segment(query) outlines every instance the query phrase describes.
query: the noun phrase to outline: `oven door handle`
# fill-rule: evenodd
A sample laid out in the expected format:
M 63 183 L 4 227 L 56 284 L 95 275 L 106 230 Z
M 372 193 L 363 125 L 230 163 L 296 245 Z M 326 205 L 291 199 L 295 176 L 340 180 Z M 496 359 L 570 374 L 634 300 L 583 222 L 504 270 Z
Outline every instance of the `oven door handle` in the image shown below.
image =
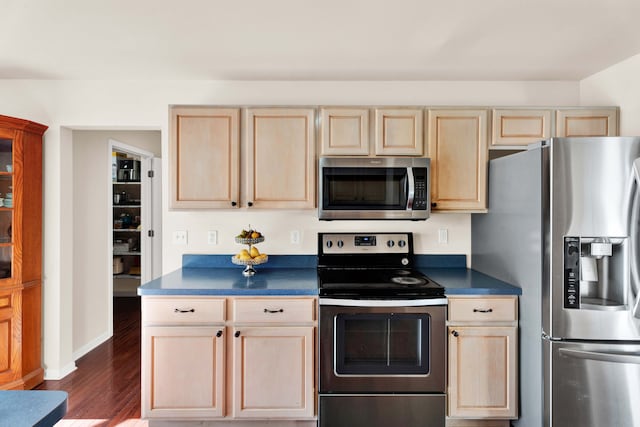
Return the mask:
M 448 305 L 447 297 L 441 298 L 419 299 L 400 300 L 390 299 L 386 300 L 356 299 L 321 298 L 319 300 L 319 305 L 330 306 L 361 307 L 386 307 L 431 306 Z

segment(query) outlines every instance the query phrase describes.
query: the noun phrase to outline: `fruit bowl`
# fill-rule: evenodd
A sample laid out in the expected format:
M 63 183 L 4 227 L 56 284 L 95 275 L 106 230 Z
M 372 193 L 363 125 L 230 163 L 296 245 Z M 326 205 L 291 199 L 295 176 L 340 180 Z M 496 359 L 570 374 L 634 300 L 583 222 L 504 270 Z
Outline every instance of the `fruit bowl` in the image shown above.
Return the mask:
M 259 257 L 246 259 L 241 259 L 235 255 L 231 257 L 232 263 L 238 265 L 245 265 L 246 267 L 242 274 L 245 276 L 252 276 L 257 272 L 252 266 L 266 263 L 268 260 L 268 256 L 265 254 L 261 254 Z
M 235 242 L 241 244 L 253 245 L 265 241 L 264 236 L 259 236 L 261 237 L 253 238 L 247 238 L 235 237 Z

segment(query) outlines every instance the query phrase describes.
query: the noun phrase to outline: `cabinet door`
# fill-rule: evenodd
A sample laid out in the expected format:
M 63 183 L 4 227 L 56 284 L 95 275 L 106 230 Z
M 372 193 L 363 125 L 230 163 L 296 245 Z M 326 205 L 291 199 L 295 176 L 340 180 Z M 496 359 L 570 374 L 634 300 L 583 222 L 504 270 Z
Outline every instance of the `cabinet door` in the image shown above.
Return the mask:
M 423 113 L 421 109 L 391 109 L 384 108 L 375 110 L 375 154 L 385 156 L 401 155 L 416 156 L 422 156 L 423 152 Z
M 516 380 L 517 370 L 517 333 L 515 327 L 487 327 L 462 326 L 458 327 L 449 327 L 449 363 L 448 416 L 453 417 L 482 418 L 517 418 L 517 384 Z
M 229 108 L 172 107 L 171 112 L 170 179 L 171 194 L 170 201 L 170 208 L 229 208 L 238 206 L 239 192 L 239 109 Z
M 144 326 L 143 331 L 142 354 L 142 418 L 159 418 L 204 419 L 224 416 L 224 388 L 225 384 L 224 357 L 224 327 Z
M 577 109 L 557 110 L 556 115 L 556 131 L 555 136 L 562 137 L 612 136 L 617 136 L 619 131 L 618 128 L 618 108 L 602 108 L 600 109 Z
M 491 148 L 495 148 L 519 146 L 524 146 L 541 140 L 548 139 L 551 135 L 551 124 L 552 110 L 493 109 L 493 119 Z
M 270 108 L 256 109 L 247 109 L 247 165 L 246 169 L 247 205 L 260 208 L 313 208 L 315 204 L 315 110 L 306 108 L 292 109 Z
M 17 385 L 17 381 L 20 377 L 21 369 L 20 344 L 20 327 L 19 316 L 20 292 L 4 291 L 0 293 L 0 384 L 5 385 L 5 387 L 12 388 Z
M 488 115 L 486 110 L 428 110 L 428 155 L 431 159 L 431 194 L 432 210 L 439 211 L 484 211 L 486 207 L 487 163 L 487 125 Z
M 321 148 L 321 155 L 369 155 L 369 110 L 365 108 L 360 109 L 350 108 L 339 108 L 321 108 L 320 113 L 321 124 L 320 128 Z
M 307 327 L 245 327 L 235 328 L 233 343 L 234 364 L 233 373 L 233 416 L 239 418 L 292 418 L 301 419 L 314 417 L 315 386 L 314 381 L 314 326 Z

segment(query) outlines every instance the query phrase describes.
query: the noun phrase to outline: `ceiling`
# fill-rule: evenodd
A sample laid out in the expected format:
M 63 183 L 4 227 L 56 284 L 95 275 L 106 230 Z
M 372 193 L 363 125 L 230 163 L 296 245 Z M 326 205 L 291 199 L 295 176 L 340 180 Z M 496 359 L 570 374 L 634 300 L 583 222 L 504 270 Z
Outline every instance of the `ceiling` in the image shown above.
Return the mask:
M 170 79 L 227 80 L 580 80 L 640 52 L 640 0 L 230 0 L 109 0 L 105 1 L 71 0 L 0 0 L 3 21 L 0 27 L 0 79 Z

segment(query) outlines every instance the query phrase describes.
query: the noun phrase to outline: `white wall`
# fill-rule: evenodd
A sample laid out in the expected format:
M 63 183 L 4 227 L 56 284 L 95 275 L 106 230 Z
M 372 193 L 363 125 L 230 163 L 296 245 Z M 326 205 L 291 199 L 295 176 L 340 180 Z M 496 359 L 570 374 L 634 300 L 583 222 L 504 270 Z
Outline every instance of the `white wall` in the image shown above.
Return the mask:
M 616 105 L 620 107 L 620 134 L 626 136 L 640 136 L 640 53 L 587 78 L 580 82 L 580 97 L 582 105 Z
M 579 105 L 579 83 L 573 82 L 379 82 L 353 81 L 336 82 L 168 81 L 62 81 L 0 80 L 0 113 L 36 121 L 50 126 L 45 136 L 44 159 L 44 326 L 43 355 L 47 378 L 59 378 L 74 368 L 73 352 L 79 349 L 74 342 L 73 333 L 81 316 L 71 315 L 83 301 L 74 298 L 77 277 L 74 273 L 74 245 L 78 244 L 74 236 L 74 218 L 83 213 L 74 211 L 72 161 L 73 130 L 160 130 L 163 154 L 168 150 L 168 104 L 248 105 L 419 105 L 522 106 Z M 470 250 L 469 215 L 437 215 L 425 222 L 382 223 L 376 222 L 318 222 L 313 212 L 289 212 L 269 213 L 237 211 L 231 212 L 167 212 L 168 183 L 165 171 L 163 182 L 163 236 L 163 268 L 165 272 L 180 267 L 180 255 L 185 252 L 231 253 L 239 249 L 232 241 L 233 233 L 250 223 L 265 232 L 267 239 L 261 246 L 268 253 L 315 253 L 315 233 L 320 230 L 340 230 L 355 227 L 360 230 L 385 229 L 416 231 L 417 252 L 460 253 L 468 254 Z M 172 230 L 189 230 L 189 245 L 175 248 L 170 242 Z M 449 246 L 439 246 L 434 242 L 438 227 L 449 228 Z M 288 232 L 293 226 L 301 231 L 302 241 L 298 248 L 288 244 Z M 213 247 L 206 245 L 204 234 L 209 229 L 219 230 L 219 244 Z M 95 330 L 82 337 L 81 341 L 90 342 Z M 168 171 L 167 156 L 163 155 L 163 170 Z
M 111 181 L 111 154 L 108 141 L 112 139 L 154 153 L 158 158 L 161 154 L 160 131 L 97 131 L 77 130 L 72 132 L 73 170 L 73 284 L 72 288 L 73 300 L 72 304 L 73 324 L 73 358 L 77 359 L 112 335 L 111 296 L 111 282 L 108 263 L 111 258 L 109 242 L 111 235 L 108 231 L 111 227 L 109 211 L 111 207 L 109 196 Z

